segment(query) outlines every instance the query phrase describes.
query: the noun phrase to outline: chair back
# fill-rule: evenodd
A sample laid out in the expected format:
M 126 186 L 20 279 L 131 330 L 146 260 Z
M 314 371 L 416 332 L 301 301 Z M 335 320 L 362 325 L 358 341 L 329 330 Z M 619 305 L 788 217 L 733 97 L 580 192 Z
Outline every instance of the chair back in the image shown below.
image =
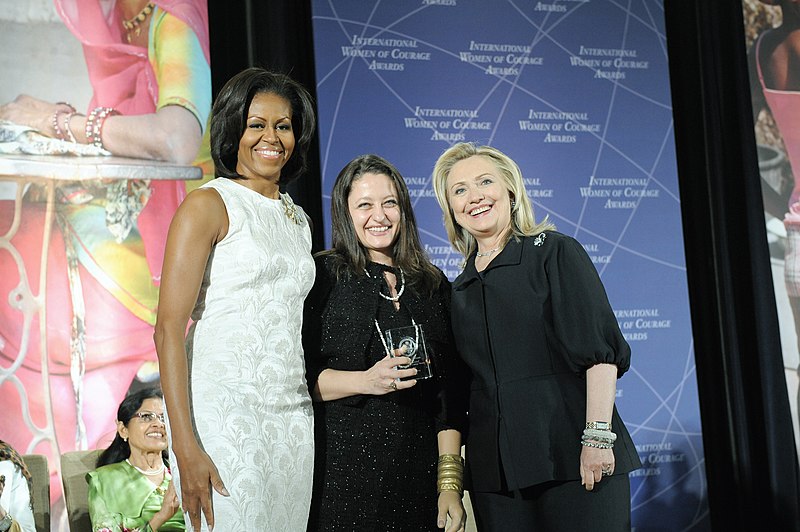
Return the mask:
M 74 451 L 66 452 L 61 455 L 61 471 L 68 521 L 71 532 L 91 532 L 92 528 L 88 505 L 88 484 L 85 478 L 87 472 L 96 469 L 96 462 L 102 450 L 91 450 L 87 451 Z
M 37 532 L 50 532 L 51 528 L 50 523 L 50 475 L 46 456 L 39 454 L 28 454 L 22 456 L 24 462 L 32 477 L 32 483 L 33 489 L 30 495 L 33 507 L 34 520 Z

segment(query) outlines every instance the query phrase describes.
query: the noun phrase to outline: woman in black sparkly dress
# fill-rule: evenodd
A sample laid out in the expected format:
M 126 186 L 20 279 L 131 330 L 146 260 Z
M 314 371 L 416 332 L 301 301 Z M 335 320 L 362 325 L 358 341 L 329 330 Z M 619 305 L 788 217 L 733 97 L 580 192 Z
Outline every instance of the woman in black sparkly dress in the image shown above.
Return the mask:
M 466 384 L 453 344 L 449 315 L 450 284 L 442 272 L 430 263 L 421 246 L 407 188 L 399 172 L 389 163 L 376 155 L 365 155 L 352 160 L 338 175 L 332 194 L 332 248 L 316 256 L 317 278 L 305 304 L 303 337 L 309 388 L 315 401 L 316 449 L 317 456 L 309 531 L 419 531 L 444 529 L 449 516 L 448 532 L 464 530 L 466 518 L 461 500 L 461 431 L 465 418 L 465 394 L 458 387 Z M 417 379 L 416 370 L 400 368 L 411 361 L 407 356 L 390 357 L 385 330 L 420 325 L 433 368 L 433 378 Z

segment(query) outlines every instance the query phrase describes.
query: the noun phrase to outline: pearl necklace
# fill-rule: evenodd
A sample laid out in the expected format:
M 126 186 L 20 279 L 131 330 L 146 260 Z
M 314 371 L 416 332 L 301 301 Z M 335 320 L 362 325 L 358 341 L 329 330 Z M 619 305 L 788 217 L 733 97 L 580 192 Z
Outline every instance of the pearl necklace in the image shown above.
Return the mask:
M 499 247 L 488 250 L 489 251 L 484 252 L 479 252 L 481 251 L 476 252 L 476 257 L 483 257 L 491 255 L 500 249 Z
M 129 459 L 124 460 L 132 467 L 138 471 L 142 474 L 146 476 L 155 476 L 163 473 L 165 469 L 165 465 L 162 460 L 160 468 L 156 470 L 152 471 L 147 471 L 140 468 L 132 464 Z
M 406 285 L 402 269 L 398 268 L 400 273 L 401 287 L 398 291 L 396 296 L 389 296 L 385 295 L 382 291 L 379 291 L 379 295 L 383 298 L 390 301 L 394 302 L 398 302 L 404 291 Z M 368 278 L 373 278 L 369 273 L 366 268 L 364 270 Z

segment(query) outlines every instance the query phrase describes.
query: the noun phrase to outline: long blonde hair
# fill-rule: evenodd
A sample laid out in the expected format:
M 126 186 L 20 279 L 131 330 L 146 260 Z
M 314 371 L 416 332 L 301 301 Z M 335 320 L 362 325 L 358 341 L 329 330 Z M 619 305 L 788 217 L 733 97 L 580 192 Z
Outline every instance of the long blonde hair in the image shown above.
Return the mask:
M 528 236 L 534 236 L 546 230 L 554 230 L 555 226 L 546 217 L 540 223 L 536 223 L 532 205 L 525 190 L 522 174 L 517 164 L 501 151 L 489 146 L 478 146 L 472 143 L 458 143 L 449 148 L 438 158 L 433 171 L 433 185 L 435 194 L 443 213 L 443 221 L 451 244 L 466 258 L 474 252 L 477 246 L 475 238 L 465 229 L 458 224 L 449 203 L 447 192 L 447 179 L 454 165 L 460 161 L 475 156 L 482 157 L 492 163 L 497 168 L 499 176 L 510 193 L 512 201 L 511 214 L 511 229 L 506 238 Z

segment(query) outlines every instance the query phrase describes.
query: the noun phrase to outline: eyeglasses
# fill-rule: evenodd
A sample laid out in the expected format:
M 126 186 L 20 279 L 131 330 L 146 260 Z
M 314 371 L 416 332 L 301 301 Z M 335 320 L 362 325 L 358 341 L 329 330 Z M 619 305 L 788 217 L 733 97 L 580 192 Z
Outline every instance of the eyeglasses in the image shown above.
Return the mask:
M 161 423 L 165 423 L 165 417 L 163 413 L 158 414 L 153 412 L 147 411 L 143 411 L 133 414 L 137 417 L 142 421 L 146 423 L 151 423 L 157 420 L 161 422 Z

